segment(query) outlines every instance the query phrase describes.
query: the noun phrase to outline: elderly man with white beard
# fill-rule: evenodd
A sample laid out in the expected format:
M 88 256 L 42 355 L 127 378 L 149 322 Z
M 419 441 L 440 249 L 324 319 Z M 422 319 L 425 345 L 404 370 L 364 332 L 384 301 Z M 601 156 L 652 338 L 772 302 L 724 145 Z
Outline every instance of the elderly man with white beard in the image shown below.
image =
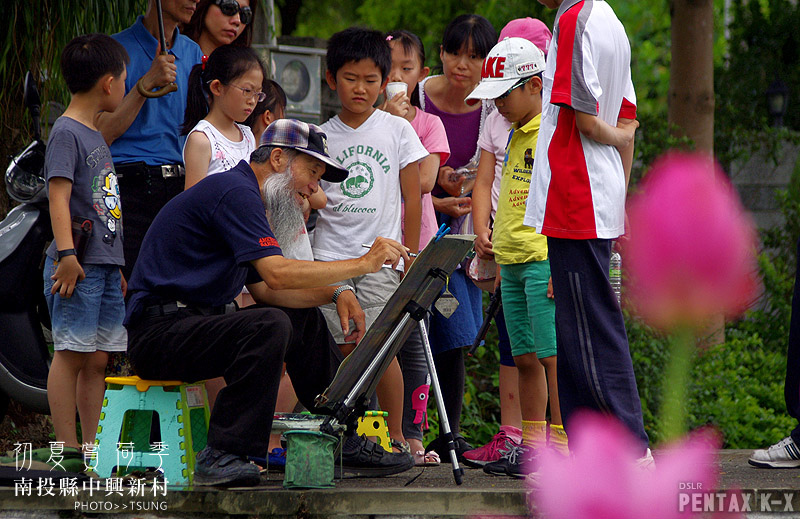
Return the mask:
M 312 411 L 314 398 L 326 388 L 336 372 L 342 357 L 317 306 L 334 301 L 346 336 L 359 340 L 365 333 L 364 315 L 350 287 L 331 283 L 379 270 L 384 264 L 396 265 L 401 257 L 408 260 L 406 249 L 396 241 L 378 238 L 368 253 L 359 259 L 331 262 L 305 261 L 285 258 L 278 244 L 294 244 L 304 222 L 298 205 L 317 190 L 319 179 L 340 183 L 348 174 L 328 155 L 325 135 L 317 126 L 294 120 L 277 120 L 266 130 L 260 147 L 251 155 L 250 165 L 243 161 L 229 171 L 208 177 L 164 205 L 145 236 L 128 288 L 130 298 L 127 304 L 128 353 L 136 375 L 148 379 L 195 381 L 223 376 L 227 385 L 219 394 L 211 415 L 207 447 L 197 454 L 194 482 L 201 485 L 257 485 L 261 479 L 257 467 L 247 462 L 247 456 L 266 457 L 274 408 L 284 360 L 300 401 Z M 388 452 L 352 431 L 346 433 L 342 449 L 344 470 L 365 475 L 385 475 L 400 472 L 414 465 L 409 454 Z M 245 284 L 258 304 L 238 310 L 232 302 Z

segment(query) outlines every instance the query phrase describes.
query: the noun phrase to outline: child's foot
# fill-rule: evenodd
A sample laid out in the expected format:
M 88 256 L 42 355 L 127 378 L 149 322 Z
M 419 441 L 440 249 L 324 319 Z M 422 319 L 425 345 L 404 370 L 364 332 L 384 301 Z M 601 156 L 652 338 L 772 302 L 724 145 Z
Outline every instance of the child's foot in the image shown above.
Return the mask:
M 436 466 L 440 464 L 441 460 L 437 452 L 433 451 L 425 452 L 423 444 L 421 439 L 409 438 L 407 442 L 409 446 L 416 466 Z
M 567 434 L 564 429 L 563 425 L 559 425 L 551 424 L 549 428 L 549 434 L 547 442 L 548 447 L 564 457 L 568 457 L 569 455 L 568 439 Z
M 637 460 L 636 463 L 637 468 L 647 471 L 651 471 L 655 470 L 655 461 L 653 457 L 650 449 L 648 448 L 645 455 Z
M 286 465 L 286 449 L 278 447 L 276 447 L 269 452 L 268 457 L 268 467 L 271 469 L 284 470 Z
M 406 453 L 411 454 L 411 448 L 409 442 L 405 441 L 399 441 L 394 439 L 390 441 L 392 452 L 397 453 Z
M 490 442 L 478 448 L 465 452 L 463 456 L 465 465 L 475 468 L 479 468 L 491 462 L 497 461 L 502 457 L 501 450 L 507 449 L 507 441 L 517 445 L 521 442 L 521 430 L 513 426 L 501 426 L 500 431 L 494 436 Z
M 520 452 L 514 460 L 510 460 L 506 469 L 507 475 L 516 478 L 524 478 L 538 471 L 538 456 L 540 450 L 524 445 L 520 445 Z
M 421 449 L 414 452 L 413 454 L 415 466 L 436 466 L 440 465 L 441 460 L 438 454 L 434 451 L 428 451 L 427 453 Z
M 499 460 L 485 464 L 483 467 L 484 472 L 494 475 L 506 475 L 514 477 L 524 477 L 536 470 L 536 462 L 537 450 L 525 445 L 512 443 L 509 439 L 506 444 L 506 448 L 501 450 L 501 457 Z
M 796 468 L 800 467 L 800 449 L 790 435 L 777 443 L 765 449 L 759 449 L 754 451 L 748 461 L 750 465 L 761 468 Z
M 459 462 L 464 462 L 463 454 L 468 451 L 474 448 L 460 435 L 455 435 L 454 440 L 454 445 L 457 458 Z M 446 444 L 441 437 L 437 437 L 425 448 L 425 452 L 435 451 L 438 452 L 442 452 L 445 457 L 449 460 L 449 450 Z

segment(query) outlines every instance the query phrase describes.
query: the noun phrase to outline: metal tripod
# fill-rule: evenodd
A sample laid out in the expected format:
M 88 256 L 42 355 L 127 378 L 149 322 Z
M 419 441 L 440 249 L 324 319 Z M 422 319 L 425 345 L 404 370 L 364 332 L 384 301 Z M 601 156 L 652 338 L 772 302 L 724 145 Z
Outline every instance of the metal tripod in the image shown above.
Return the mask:
M 459 465 L 455 448 L 454 437 L 451 430 L 440 387 L 432 352 L 424 319 L 426 310 L 413 301 L 410 301 L 406 307 L 407 315 L 418 321 L 421 336 L 427 365 L 431 380 L 431 388 L 433 391 L 436 402 L 439 415 L 440 425 L 440 436 L 446 443 L 453 469 L 454 479 L 457 485 L 462 484 L 463 470 Z

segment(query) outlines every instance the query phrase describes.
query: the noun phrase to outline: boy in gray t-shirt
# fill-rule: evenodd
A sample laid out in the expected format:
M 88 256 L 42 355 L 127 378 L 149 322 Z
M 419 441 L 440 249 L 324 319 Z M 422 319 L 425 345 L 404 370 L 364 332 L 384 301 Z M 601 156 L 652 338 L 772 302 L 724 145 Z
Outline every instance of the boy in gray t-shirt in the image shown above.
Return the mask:
M 54 240 L 47 252 L 48 259 L 44 272 L 44 290 L 51 317 L 55 352 L 49 373 L 47 392 L 57 442 L 63 442 L 65 456 L 80 458 L 80 445 L 77 439 L 75 419 L 76 407 L 79 414 L 84 445 L 93 445 L 105 388 L 104 377 L 109 352 L 126 350 L 127 336 L 123 326 L 125 281 L 119 268 L 123 265 L 121 209 L 116 174 L 108 147 L 95 125 L 95 119 L 101 111 L 115 111 L 125 94 L 127 53 L 121 45 L 107 35 L 91 34 L 77 37 L 63 49 L 61 61 L 62 72 L 72 96 L 69 106 L 51 128 L 45 161 L 50 211 Z M 91 221 L 91 233 L 73 232 L 73 220 L 88 229 Z M 82 239 L 88 240 L 83 248 L 78 242 Z

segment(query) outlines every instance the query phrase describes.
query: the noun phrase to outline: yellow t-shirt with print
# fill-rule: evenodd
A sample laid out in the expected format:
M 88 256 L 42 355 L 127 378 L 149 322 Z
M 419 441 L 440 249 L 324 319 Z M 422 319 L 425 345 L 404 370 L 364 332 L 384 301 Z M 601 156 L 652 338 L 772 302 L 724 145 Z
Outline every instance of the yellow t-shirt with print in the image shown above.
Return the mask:
M 516 124 L 512 125 L 512 134 L 507 148 L 503 166 L 498 204 L 492 236 L 492 243 L 496 263 L 501 264 L 517 264 L 545 260 L 548 256 L 546 236 L 536 233 L 535 229 L 523 224 L 541 118 L 539 113 L 521 128 Z

